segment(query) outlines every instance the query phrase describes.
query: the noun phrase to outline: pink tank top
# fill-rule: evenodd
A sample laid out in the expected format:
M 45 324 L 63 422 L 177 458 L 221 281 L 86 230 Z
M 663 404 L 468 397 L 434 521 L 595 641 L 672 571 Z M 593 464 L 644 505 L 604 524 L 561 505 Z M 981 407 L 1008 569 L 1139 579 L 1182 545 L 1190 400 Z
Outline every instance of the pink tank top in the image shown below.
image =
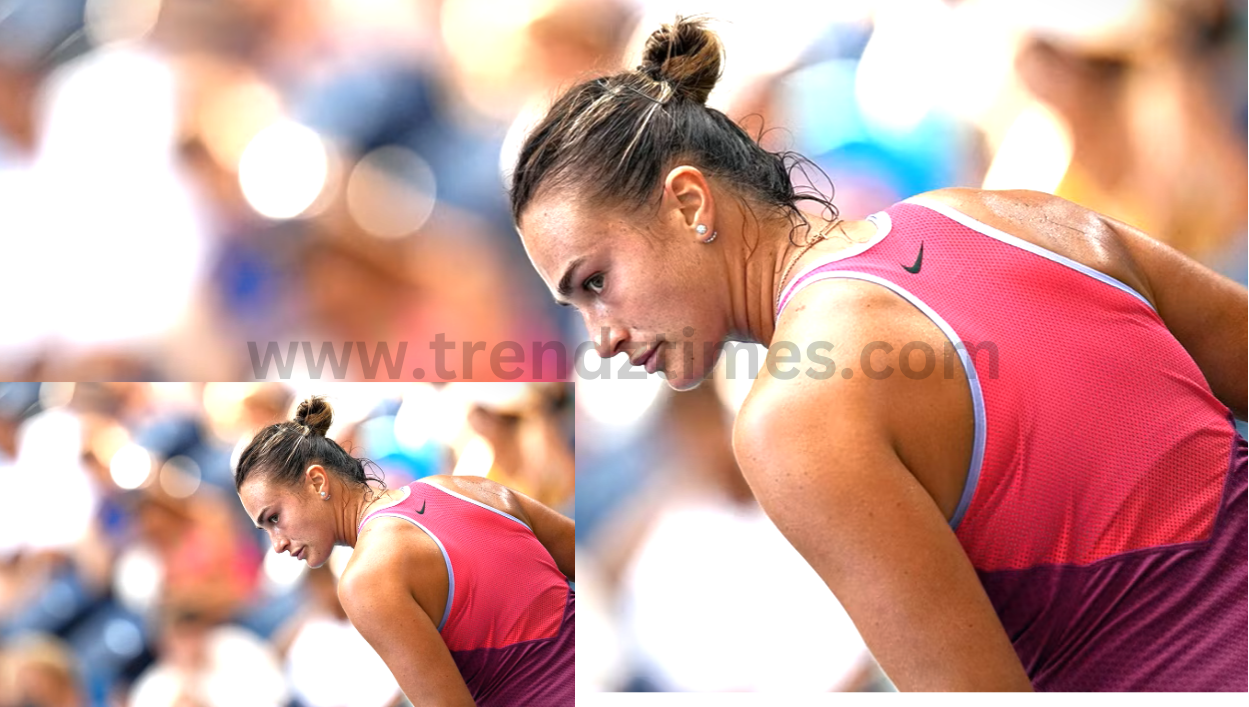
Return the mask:
M 1246 690 L 1246 442 L 1234 431 L 1229 410 L 1215 398 L 1200 370 L 1144 297 L 1113 277 L 979 222 L 941 203 L 911 199 L 870 218 L 879 226 L 876 238 L 800 273 L 783 292 L 777 316 L 800 289 L 827 278 L 855 278 L 885 287 L 923 312 L 948 338 L 946 351 L 910 351 L 908 373 L 946 376 L 958 359 L 967 375 L 974 416 L 973 449 L 965 487 L 951 522 L 1037 689 L 1076 690 Z
M 575 595 L 568 582 L 530 528 L 518 518 L 432 482 L 420 481 L 405 486 L 407 497 L 395 505 L 371 513 L 360 523 L 361 528 L 375 517 L 394 517 L 410 522 L 431 537 L 439 547 L 447 566 L 448 590 L 445 612 L 437 626 L 478 706 L 574 703 Z

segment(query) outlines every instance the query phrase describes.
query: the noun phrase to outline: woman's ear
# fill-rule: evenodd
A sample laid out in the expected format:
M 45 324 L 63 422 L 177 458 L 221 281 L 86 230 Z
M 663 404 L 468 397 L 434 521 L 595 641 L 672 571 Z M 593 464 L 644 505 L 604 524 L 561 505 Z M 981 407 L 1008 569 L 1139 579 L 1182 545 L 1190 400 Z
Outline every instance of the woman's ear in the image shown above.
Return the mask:
M 715 207 L 709 183 L 701 171 L 693 166 L 683 165 L 676 167 L 669 172 L 665 180 L 662 208 L 669 216 L 676 227 L 688 232 L 690 236 L 701 242 L 710 242 L 716 235 Z
M 314 493 L 321 494 L 330 494 L 328 474 L 325 468 L 319 464 L 311 464 L 306 471 L 306 479 L 311 486 Z

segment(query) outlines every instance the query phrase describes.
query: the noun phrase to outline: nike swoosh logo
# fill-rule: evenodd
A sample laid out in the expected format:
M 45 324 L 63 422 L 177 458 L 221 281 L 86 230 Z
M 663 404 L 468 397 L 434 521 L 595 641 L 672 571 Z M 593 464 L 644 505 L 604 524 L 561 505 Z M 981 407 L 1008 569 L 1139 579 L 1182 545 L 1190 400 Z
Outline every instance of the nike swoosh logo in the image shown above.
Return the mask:
M 922 266 L 923 250 L 923 244 L 921 241 L 921 246 L 919 250 L 917 258 L 914 264 L 909 267 L 902 265 L 903 269 L 913 274 L 917 274 L 920 270 Z
M 426 506 L 426 502 L 427 501 L 423 500 L 422 508 L 415 513 L 419 514 L 423 514 L 425 512 Z

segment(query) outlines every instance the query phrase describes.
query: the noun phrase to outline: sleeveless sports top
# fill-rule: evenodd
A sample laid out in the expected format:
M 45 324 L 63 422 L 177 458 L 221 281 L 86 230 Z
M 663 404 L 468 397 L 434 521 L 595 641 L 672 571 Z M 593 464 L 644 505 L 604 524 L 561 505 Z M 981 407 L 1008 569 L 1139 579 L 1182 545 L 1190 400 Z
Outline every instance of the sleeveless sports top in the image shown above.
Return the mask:
M 875 283 L 906 299 L 941 329 L 949 342 L 922 365 L 917 351 L 909 353 L 911 374 L 951 375 L 955 355 L 966 373 L 974 412 L 973 451 L 963 494 L 951 521 L 1036 690 L 1241 690 L 1247 688 L 1246 449 L 1227 408 L 1216 399 L 1198 367 L 1143 296 L 1114 278 L 977 221 L 943 204 L 913 198 L 872 217 L 879 229 L 873 239 L 802 271 L 783 292 L 777 316 L 799 289 L 828 278 L 851 278 Z
M 438 628 L 477 704 L 483 707 L 521 705 L 572 705 L 574 700 L 575 632 L 575 594 L 552 558 L 527 525 L 514 516 L 430 482 L 418 481 L 403 488 L 408 495 L 395 505 L 372 512 L 361 522 L 360 527 L 377 517 L 396 517 L 411 523 L 433 538 L 442 553 L 448 573 L 447 605 Z

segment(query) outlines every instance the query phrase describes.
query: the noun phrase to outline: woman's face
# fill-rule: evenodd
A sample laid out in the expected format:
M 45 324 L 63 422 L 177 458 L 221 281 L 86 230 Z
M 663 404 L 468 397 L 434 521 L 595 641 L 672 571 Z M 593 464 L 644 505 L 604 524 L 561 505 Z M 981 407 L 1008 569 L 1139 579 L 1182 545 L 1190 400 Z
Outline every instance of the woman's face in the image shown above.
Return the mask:
M 245 481 L 239 492 L 241 502 L 256 526 L 267 532 L 275 552 L 287 552 L 298 559 L 305 561 L 312 567 L 319 567 L 327 561 L 334 546 L 333 517 L 329 502 L 321 499 L 315 491 L 311 482 L 295 487 L 271 482 L 263 477 L 253 476 Z M 319 464 L 312 467 L 320 470 Z
M 577 307 L 600 356 L 610 358 L 624 352 L 632 363 L 652 372 L 663 371 L 670 386 L 679 390 L 696 387 L 710 370 L 728 333 L 727 320 L 718 300 L 724 278 L 714 259 L 715 249 L 695 235 L 687 210 L 683 213 L 679 201 L 666 194 L 658 214 L 640 225 L 636 217 L 583 206 L 580 200 L 549 191 L 539 195 L 520 217 L 519 230 L 531 261 L 559 303 Z M 618 378 L 621 369 L 612 366 L 611 375 Z

